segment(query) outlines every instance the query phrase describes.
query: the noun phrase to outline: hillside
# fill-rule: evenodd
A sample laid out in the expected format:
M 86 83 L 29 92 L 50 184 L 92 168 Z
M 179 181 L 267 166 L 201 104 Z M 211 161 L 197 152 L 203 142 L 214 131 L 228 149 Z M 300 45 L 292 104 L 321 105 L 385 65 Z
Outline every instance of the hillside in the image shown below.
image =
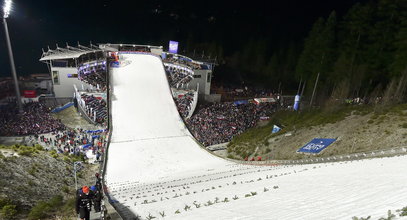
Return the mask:
M 228 144 L 228 158 L 242 159 L 246 157 L 262 156 L 262 158 L 279 160 L 284 159 L 298 159 L 316 157 L 323 157 L 335 155 L 344 155 L 352 153 L 364 152 L 368 152 L 381 149 L 386 149 L 406 146 L 407 142 L 407 104 L 388 107 L 378 106 L 341 106 L 334 109 L 330 108 L 321 110 L 306 111 L 300 113 L 284 111 L 277 112 L 271 119 L 268 124 L 257 126 L 238 136 Z M 295 152 L 314 138 L 334 138 L 338 139 L 334 143 L 316 156 L 297 153 Z M 280 132 L 273 134 L 271 132 L 272 128 L 275 124 L 283 128 Z
M 16 219 L 26 219 L 30 211 L 36 213 L 36 215 L 31 214 L 31 219 L 38 218 L 44 219 L 48 218 L 55 218 L 56 215 L 68 218 L 74 214 L 74 203 L 75 187 L 73 167 L 73 162 L 82 159 L 74 156 L 58 154 L 54 151 L 44 151 L 42 147 L 38 145 L 31 147 L 17 145 L 9 146 L 0 145 L 0 219 L 7 219 L 13 216 Z M 93 183 L 94 171 L 95 165 L 88 165 L 84 164 L 85 168 L 78 172 L 78 185 Z M 46 212 L 48 215 L 41 215 Z

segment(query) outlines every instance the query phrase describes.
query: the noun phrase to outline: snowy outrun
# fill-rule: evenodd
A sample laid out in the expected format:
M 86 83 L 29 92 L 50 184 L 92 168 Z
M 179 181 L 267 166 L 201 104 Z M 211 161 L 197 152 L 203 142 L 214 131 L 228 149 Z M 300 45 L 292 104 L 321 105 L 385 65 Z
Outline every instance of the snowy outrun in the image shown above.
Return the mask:
M 298 165 L 255 166 L 234 163 L 217 157 L 209 153 L 198 144 L 183 123 L 173 101 L 162 62 L 158 57 L 146 54 L 119 53 L 121 63 L 119 67 L 110 67 L 110 81 L 112 89 L 112 119 L 113 131 L 109 151 L 105 178 L 108 189 L 112 198 L 122 211 L 130 216 L 137 215 L 144 219 L 151 217 L 158 219 L 352 219 L 353 216 L 364 217 L 370 216 L 374 219 L 387 216 L 388 209 L 393 212 L 407 205 L 407 156 L 329 163 Z

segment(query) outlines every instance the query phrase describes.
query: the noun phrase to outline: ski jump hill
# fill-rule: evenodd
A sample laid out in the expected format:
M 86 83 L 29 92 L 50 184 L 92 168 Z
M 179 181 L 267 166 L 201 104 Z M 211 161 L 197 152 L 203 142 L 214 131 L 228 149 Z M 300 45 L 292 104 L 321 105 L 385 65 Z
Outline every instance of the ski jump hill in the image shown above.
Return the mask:
M 174 103 L 161 59 L 151 54 L 139 54 L 132 52 L 119 52 L 120 59 L 118 64 L 110 68 L 112 134 L 108 153 L 105 177 L 105 183 L 113 204 L 124 219 L 230 219 L 350 219 L 354 216 L 361 217 L 371 216 L 375 218 L 386 216 L 388 210 L 395 211 L 407 205 L 407 190 L 405 169 L 407 165 L 407 156 L 328 163 L 300 165 L 258 166 L 240 164 L 219 158 L 211 154 L 201 147 L 189 132 L 181 118 Z

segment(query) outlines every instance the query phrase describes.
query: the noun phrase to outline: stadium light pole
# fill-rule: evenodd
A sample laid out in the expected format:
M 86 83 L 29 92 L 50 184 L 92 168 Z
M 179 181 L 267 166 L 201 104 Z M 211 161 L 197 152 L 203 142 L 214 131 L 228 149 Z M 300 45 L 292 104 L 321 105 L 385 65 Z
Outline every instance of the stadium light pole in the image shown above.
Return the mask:
M 5 0 L 3 7 L 3 21 L 5 32 L 8 51 L 10 62 L 11 69 L 14 81 L 16 93 L 17 102 L 19 113 L 22 113 L 23 111 L 21 97 L 19 87 L 18 80 L 16 72 L 14 60 L 12 50 L 11 43 L 8 30 L 7 22 L 6 20 L 9 16 L 11 10 L 12 2 L 11 0 Z

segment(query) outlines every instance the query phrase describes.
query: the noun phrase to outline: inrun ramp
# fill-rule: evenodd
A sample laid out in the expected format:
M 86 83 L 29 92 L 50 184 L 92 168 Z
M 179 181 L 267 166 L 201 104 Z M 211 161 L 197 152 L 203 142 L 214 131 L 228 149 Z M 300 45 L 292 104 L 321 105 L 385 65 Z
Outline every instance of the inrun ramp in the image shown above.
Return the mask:
M 112 120 L 113 132 L 108 154 L 108 159 L 105 178 L 108 189 L 116 206 L 126 219 L 133 219 L 136 213 L 142 219 L 154 218 L 159 219 L 308 219 L 350 219 L 354 216 L 361 217 L 371 216 L 375 219 L 387 216 L 387 210 L 395 211 L 406 206 L 407 193 L 405 168 L 407 167 L 407 156 L 399 157 L 319 164 L 280 166 L 252 166 L 233 163 L 219 158 L 207 152 L 197 144 L 184 125 L 173 101 L 162 62 L 158 57 L 148 54 L 120 53 L 120 66 L 110 68 L 112 95 Z
M 183 173 L 192 172 L 197 169 L 202 169 L 214 164 L 220 166 L 230 163 L 208 153 L 197 144 L 185 126 L 174 103 L 161 59 L 153 55 L 139 54 L 120 54 L 122 66 L 117 68 L 111 68 L 111 83 L 113 87 L 112 104 L 111 108 L 113 120 L 112 121 L 113 131 L 110 145 L 107 176 L 110 181 L 119 182 L 131 181 L 146 183 L 177 175 L 184 175 Z

